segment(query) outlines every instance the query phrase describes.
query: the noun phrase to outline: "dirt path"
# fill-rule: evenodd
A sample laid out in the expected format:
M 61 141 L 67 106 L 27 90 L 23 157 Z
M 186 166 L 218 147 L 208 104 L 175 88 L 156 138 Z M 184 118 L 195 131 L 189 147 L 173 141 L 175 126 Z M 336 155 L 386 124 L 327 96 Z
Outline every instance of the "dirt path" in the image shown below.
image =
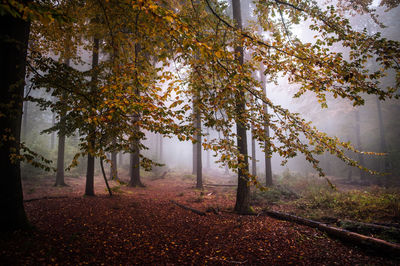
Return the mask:
M 233 206 L 234 192 L 231 188 L 206 189 L 203 193 L 193 189 L 191 183 L 181 183 L 174 179 L 146 181 L 147 188 L 134 188 L 120 187 L 114 197 L 109 198 L 99 180 L 96 186 L 97 197 L 82 197 L 83 189 L 83 179 L 66 180 L 72 186 L 65 188 L 51 188 L 52 182 L 44 182 L 28 194 L 30 185 L 25 182 L 26 199 L 49 195 L 71 195 L 67 198 L 37 200 L 24 203 L 30 220 L 36 229 L 30 232 L 18 232 L 7 236 L 3 235 L 0 240 L 0 265 L 16 265 L 65 264 L 126 265 L 135 264 L 152 265 L 175 264 L 201 264 L 285 265 L 289 264 L 304 265 L 353 265 L 358 264 L 381 265 L 395 265 L 399 262 L 363 252 L 358 248 L 330 238 L 317 230 L 267 217 L 241 216 L 229 213 L 229 207 Z M 205 216 L 200 216 L 177 206 L 169 200 L 173 200 L 204 211 L 209 207 L 220 208 L 219 214 L 209 213 Z

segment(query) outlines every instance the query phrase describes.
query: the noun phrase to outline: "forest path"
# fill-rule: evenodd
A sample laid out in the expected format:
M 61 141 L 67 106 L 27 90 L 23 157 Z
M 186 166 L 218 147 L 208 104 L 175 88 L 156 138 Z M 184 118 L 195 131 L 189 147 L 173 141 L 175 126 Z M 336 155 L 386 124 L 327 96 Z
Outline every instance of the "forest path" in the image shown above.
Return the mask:
M 10 265 L 71 264 L 75 265 L 84 264 L 126 265 L 133 264 L 153 265 L 170 264 L 201 264 L 285 265 L 289 264 L 306 265 L 336 264 L 345 265 L 365 264 L 374 265 L 394 265 L 399 262 L 365 253 L 360 249 L 330 238 L 315 229 L 263 216 L 241 216 L 224 211 L 217 214 L 209 213 L 205 216 L 201 216 L 172 204 L 172 200 L 203 211 L 210 207 L 226 210 L 234 204 L 234 189 L 230 188 L 207 189 L 203 192 L 193 189 L 193 184 L 188 182 L 178 182 L 179 179 L 145 180 L 147 188 L 129 188 L 123 186 L 113 189 L 120 192 L 111 198 L 107 196 L 104 186 L 97 177 L 96 189 L 97 197 L 82 197 L 84 184 L 83 179 L 67 180 L 71 187 L 59 188 L 46 194 L 41 193 L 49 184 L 38 185 L 30 195 L 34 198 L 46 196 L 69 195 L 69 197 L 28 201 L 25 205 L 28 217 L 36 229 L 30 232 L 17 232 L 11 235 L 2 235 L 0 239 L 0 265 Z

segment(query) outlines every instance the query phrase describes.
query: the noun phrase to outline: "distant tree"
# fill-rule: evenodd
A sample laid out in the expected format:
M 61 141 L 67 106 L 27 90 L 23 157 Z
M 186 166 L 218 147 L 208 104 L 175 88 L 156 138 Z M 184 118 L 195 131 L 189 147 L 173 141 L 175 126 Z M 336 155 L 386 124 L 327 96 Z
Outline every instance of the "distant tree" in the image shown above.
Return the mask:
M 66 137 L 65 133 L 66 129 L 65 119 L 66 113 L 65 106 L 62 111 L 61 111 L 59 115 L 60 117 L 59 125 L 58 138 L 58 143 L 57 162 L 56 179 L 55 186 L 64 186 L 66 185 L 64 179 L 64 165 L 65 159 L 64 161 L 65 149 L 65 141 Z M 65 61 L 65 65 L 69 67 L 70 63 L 70 59 L 67 58 Z

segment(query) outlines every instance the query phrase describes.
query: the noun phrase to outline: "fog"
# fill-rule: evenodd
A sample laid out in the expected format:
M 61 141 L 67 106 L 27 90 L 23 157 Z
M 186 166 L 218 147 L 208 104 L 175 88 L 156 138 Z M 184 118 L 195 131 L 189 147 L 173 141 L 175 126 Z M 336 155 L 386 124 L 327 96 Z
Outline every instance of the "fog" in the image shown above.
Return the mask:
M 271 83 L 267 84 L 267 96 L 275 103 L 293 112 L 299 113 L 307 120 L 311 121 L 320 130 L 345 141 L 350 141 L 358 148 L 365 151 L 382 152 L 387 152 L 387 162 L 381 157 L 364 155 L 365 166 L 379 171 L 389 170 L 396 175 L 400 175 L 400 122 L 398 118 L 400 114 L 400 107 L 397 100 L 390 100 L 380 103 L 382 121 L 380 121 L 376 96 L 364 95 L 366 105 L 359 107 L 353 107 L 349 101 L 339 98 L 327 97 L 328 108 L 321 108 L 314 94 L 309 92 L 298 98 L 292 98 L 296 91 L 297 85 L 289 83 L 284 76 L 277 79 L 278 85 Z M 33 102 L 25 102 L 22 126 L 22 138 L 31 149 L 56 162 L 57 148 L 57 137 L 55 133 L 47 134 L 40 132 L 54 125 L 55 117 L 50 111 L 40 109 Z M 175 136 L 165 137 L 146 131 L 146 138 L 142 143 L 150 149 L 141 152 L 145 156 L 165 165 L 165 169 L 187 172 L 192 173 L 193 151 L 193 143 L 189 141 L 180 142 Z M 376 7 L 382 21 L 387 27 L 381 29 L 366 15 L 358 15 L 350 18 L 352 25 L 357 29 L 367 28 L 368 32 L 372 34 L 380 30 L 383 36 L 395 40 L 400 40 L 400 34 L 398 30 L 400 26 L 400 7 L 385 13 L 384 8 Z M 272 171 L 276 176 L 288 170 L 306 175 L 312 175 L 317 174 L 301 155 L 289 160 L 285 166 L 281 165 L 282 158 L 275 154 L 272 157 Z M 350 175 L 359 176 L 358 169 L 352 169 L 330 154 L 323 154 L 318 157 L 324 170 L 329 175 L 346 178 Z M 222 176 L 226 173 L 225 166 L 217 163 L 218 155 L 213 151 L 203 151 L 203 168 L 206 173 L 217 173 Z M 291 29 L 293 34 L 292 38 L 298 38 L 306 42 L 313 42 L 313 33 L 308 29 L 309 21 L 304 21 L 297 25 L 293 25 Z M 75 153 L 79 151 L 79 135 L 67 137 L 66 152 L 66 166 L 70 163 Z M 80 53 L 83 63 L 74 62 L 73 67 L 82 71 L 90 69 L 90 54 L 83 49 Z M 264 174 L 264 154 L 258 146 L 256 150 L 258 176 L 262 178 Z M 85 170 L 85 162 L 81 158 L 80 165 L 65 174 L 74 176 L 83 175 Z M 42 171 L 24 164 L 22 174 L 25 179 L 28 175 L 43 174 Z M 119 168 L 128 169 L 129 154 L 122 154 Z M 51 97 L 43 91 L 37 90 L 29 91 L 28 85 L 26 91 L 31 96 L 41 96 L 47 98 Z M 360 143 L 357 143 L 356 110 L 359 114 Z M 203 138 L 218 137 L 218 133 L 209 128 L 209 135 Z M 382 150 L 382 141 L 379 130 L 383 130 L 386 150 Z M 248 148 L 251 155 L 251 136 L 248 130 Z M 389 76 L 383 83 L 393 82 L 394 76 Z M 340 46 L 333 49 L 346 53 Z M 102 55 L 100 60 L 107 60 L 108 55 Z M 243 13 L 248 14 L 252 13 L 244 8 Z M 243 21 L 252 21 L 248 15 Z M 230 170 L 228 175 L 230 179 L 234 175 Z M 357 154 L 350 155 L 357 160 Z M 383 129 L 379 128 L 382 122 Z M 203 135 L 206 130 L 203 126 Z M 57 59 L 57 54 L 52 56 Z

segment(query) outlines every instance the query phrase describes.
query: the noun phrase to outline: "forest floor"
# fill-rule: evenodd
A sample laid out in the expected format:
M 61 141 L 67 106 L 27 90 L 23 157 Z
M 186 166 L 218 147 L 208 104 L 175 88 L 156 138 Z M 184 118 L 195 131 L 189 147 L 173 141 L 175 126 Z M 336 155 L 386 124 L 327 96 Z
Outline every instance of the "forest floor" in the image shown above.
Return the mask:
M 28 217 L 34 228 L 30 231 L 20 231 L 0 237 L 0 265 L 76 265 L 91 264 L 100 265 L 131 264 L 154 265 L 210 264 L 225 265 L 285 265 L 289 264 L 306 265 L 399 265 L 400 261 L 362 248 L 333 239 L 316 229 L 264 216 L 243 216 L 232 213 L 235 196 L 235 187 L 219 187 L 207 188 L 203 191 L 194 189 L 193 182 L 184 176 L 180 176 L 169 173 L 165 179 L 152 180 L 148 178 L 144 180 L 146 188 L 129 188 L 112 181 L 114 196 L 108 197 L 102 177 L 96 177 L 95 182 L 96 197 L 84 197 L 84 178 L 66 178 L 67 187 L 53 187 L 54 178 L 43 178 L 38 182 L 24 181 L 24 191 L 25 207 Z M 172 201 L 203 211 L 218 210 L 202 216 L 177 206 Z

